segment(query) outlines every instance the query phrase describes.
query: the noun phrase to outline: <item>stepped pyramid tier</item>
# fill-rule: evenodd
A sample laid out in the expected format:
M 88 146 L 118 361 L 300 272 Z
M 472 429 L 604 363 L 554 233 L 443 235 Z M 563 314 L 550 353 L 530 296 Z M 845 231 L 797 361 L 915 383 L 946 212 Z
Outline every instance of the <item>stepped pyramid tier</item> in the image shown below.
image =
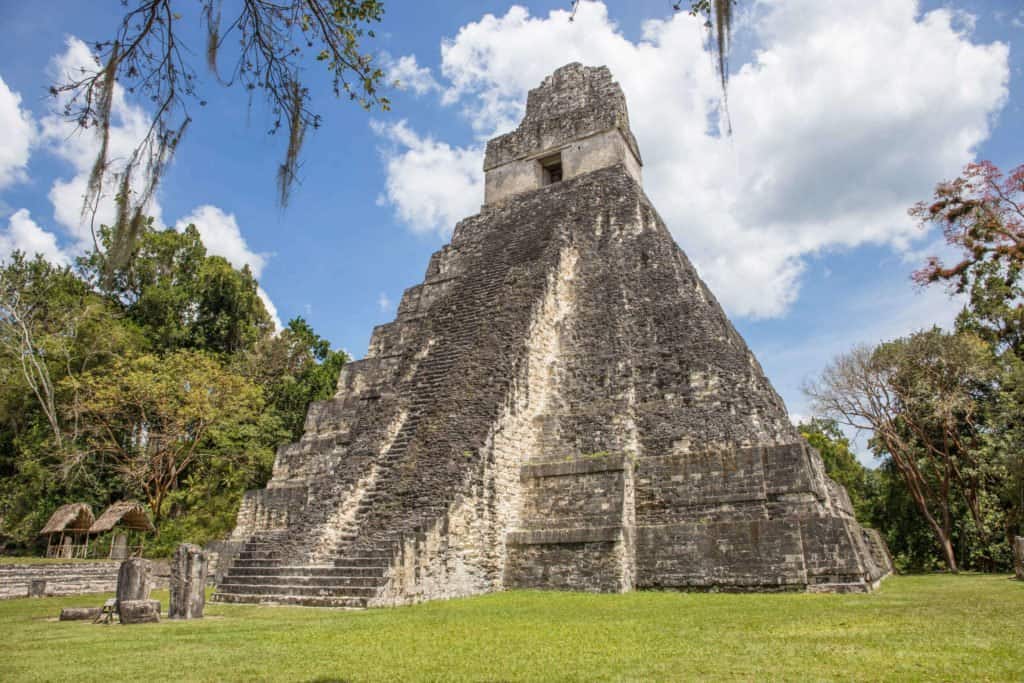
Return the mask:
M 617 592 L 640 588 L 712 590 L 870 590 L 888 570 L 887 552 L 878 535 L 857 525 L 846 492 L 825 475 L 820 458 L 797 433 L 759 364 L 669 232 L 641 188 L 641 157 L 629 126 L 625 98 L 607 69 L 571 64 L 561 68 L 530 93 L 525 117 L 517 130 L 490 141 L 485 155 L 486 201 L 480 213 L 458 223 L 450 243 L 432 256 L 423 282 L 405 291 L 395 321 L 375 328 L 366 357 L 344 366 L 334 398 L 310 406 L 302 440 L 279 450 L 268 488 L 245 494 L 233 539 L 243 547 L 219 585 L 214 599 L 230 602 L 273 602 L 356 607 L 403 604 L 517 587 Z

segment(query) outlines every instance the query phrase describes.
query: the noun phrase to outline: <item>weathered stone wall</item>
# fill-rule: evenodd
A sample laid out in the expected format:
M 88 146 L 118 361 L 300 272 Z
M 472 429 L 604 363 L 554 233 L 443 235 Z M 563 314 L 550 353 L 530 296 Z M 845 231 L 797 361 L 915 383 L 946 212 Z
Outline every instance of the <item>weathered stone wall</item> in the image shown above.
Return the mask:
M 622 559 L 623 545 L 621 541 L 588 540 L 600 536 L 586 529 L 586 533 L 574 534 L 570 531 L 559 531 L 560 538 L 553 542 L 531 542 L 526 539 L 520 541 L 515 553 L 511 554 L 507 568 L 508 588 L 526 588 L 550 590 L 570 590 L 598 592 L 622 592 L 630 588 L 623 585 L 626 581 L 622 574 Z M 615 529 L 616 534 L 621 535 L 621 529 Z
M 589 69 L 579 64 L 571 64 L 558 70 L 528 95 L 526 116 L 515 131 L 489 141 L 485 159 L 485 204 L 497 203 L 544 185 L 544 175 L 540 161 L 560 153 L 564 180 L 606 167 L 622 165 L 637 183 L 641 183 L 641 161 L 638 147 L 630 129 L 625 99 L 607 68 Z
M 208 582 L 214 585 L 218 585 L 227 571 L 238 557 L 245 544 L 244 540 L 215 540 L 207 543 L 203 548 L 208 557 Z
M 311 406 L 301 441 L 280 449 L 268 490 L 247 496 L 233 539 L 246 543 L 218 591 L 218 599 L 354 606 L 393 604 L 479 593 L 511 586 L 619 591 L 639 587 L 745 590 L 868 590 L 887 570 L 879 565 L 842 489 L 826 477 L 820 459 L 792 427 L 783 404 L 750 352 L 646 198 L 630 161 L 590 155 L 598 161 L 565 180 L 494 203 L 456 225 L 451 244 L 433 254 L 423 283 L 405 290 L 395 321 L 375 328 L 366 359 L 345 366 L 334 398 Z M 550 149 L 617 139 L 633 149 L 623 97 L 606 70 L 570 65 L 532 92 L 523 126 L 489 144 L 486 168 L 492 170 Z
M 0 564 L 0 598 L 19 598 L 28 596 L 30 583 L 34 581 L 46 581 L 45 594 L 49 596 L 112 592 L 116 587 L 119 562 L 77 562 L 54 564 Z
M 542 82 L 539 87 L 529 91 L 524 119 L 515 131 L 490 140 L 487 144 L 484 163 L 485 172 L 508 162 L 546 151 L 600 132 L 616 129 L 621 131 L 635 158 L 640 159 L 640 152 L 629 126 L 629 120 L 625 97 L 607 67 L 585 67 L 577 62 L 560 68 Z
M 539 304 L 523 309 L 531 315 L 520 362 L 515 365 L 514 378 L 482 448 L 481 469 L 469 468 L 462 487 L 463 493 L 427 534 L 403 542 L 401 555 L 389 571 L 388 585 L 372 604 L 398 604 L 426 599 L 461 596 L 502 589 L 507 558 L 505 531 L 516 527 L 521 511 L 521 464 L 525 454 L 543 450 L 543 432 L 536 429 L 536 424 L 550 404 L 556 401 L 554 374 L 561 347 L 562 326 L 576 296 L 573 290 L 578 256 L 572 248 L 565 248 L 557 256 L 558 266 L 544 276 Z M 457 242 L 489 238 L 487 234 L 474 233 L 471 225 L 461 225 Z
M 118 571 L 121 563 L 116 561 L 80 562 L 27 564 L 0 564 L 0 599 L 28 597 L 32 582 L 45 581 L 44 596 L 61 596 L 112 592 L 116 589 Z M 168 588 L 169 583 L 169 564 L 165 561 L 153 561 L 153 582 L 156 589 Z
M 257 530 L 285 529 L 294 515 L 301 511 L 307 501 L 307 491 L 304 485 L 283 485 L 278 487 L 249 491 L 244 495 L 240 508 L 235 529 L 231 539 L 242 540 L 249 537 Z M 280 454 L 276 460 L 280 469 L 286 471 L 288 459 L 287 453 L 283 458 Z
M 545 184 L 542 161 L 557 153 L 561 158 L 562 179 L 566 180 L 595 170 L 621 164 L 638 183 L 642 180 L 642 166 L 620 129 L 616 128 L 591 135 L 585 138 L 551 148 L 523 159 L 511 161 L 489 170 L 485 174 L 485 204 L 492 204 L 541 187 Z
M 627 493 L 632 488 L 633 470 L 631 460 L 620 454 L 596 454 L 582 457 L 532 463 L 523 466 L 521 476 L 524 485 L 521 527 L 508 533 L 509 557 L 506 567 L 505 584 L 508 588 L 526 587 L 617 592 L 633 590 L 635 577 L 635 554 L 632 544 L 632 521 L 626 518 L 632 502 Z

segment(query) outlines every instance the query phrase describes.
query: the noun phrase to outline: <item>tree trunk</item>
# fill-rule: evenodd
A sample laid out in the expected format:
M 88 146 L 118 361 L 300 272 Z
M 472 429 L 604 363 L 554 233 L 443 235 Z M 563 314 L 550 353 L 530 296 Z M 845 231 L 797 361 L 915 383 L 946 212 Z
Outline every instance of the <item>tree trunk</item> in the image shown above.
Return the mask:
M 958 573 L 958 566 L 955 556 L 955 552 L 949 537 L 942 526 L 928 508 L 927 502 L 917 477 L 919 476 L 904 459 L 891 439 L 886 438 L 886 447 L 892 457 L 920 512 L 932 529 L 946 560 L 950 573 Z M 948 514 L 948 505 L 946 510 Z
M 949 538 L 944 535 L 939 539 L 941 546 L 949 567 L 949 572 L 953 574 L 957 574 L 959 570 L 955 557 L 953 547 Z

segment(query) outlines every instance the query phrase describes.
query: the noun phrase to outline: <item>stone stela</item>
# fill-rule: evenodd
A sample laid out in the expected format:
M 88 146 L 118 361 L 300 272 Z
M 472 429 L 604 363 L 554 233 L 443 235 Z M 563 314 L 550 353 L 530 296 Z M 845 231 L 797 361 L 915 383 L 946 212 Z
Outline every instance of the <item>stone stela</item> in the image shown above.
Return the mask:
M 868 591 L 892 568 L 880 535 L 857 525 L 846 491 L 825 475 L 821 459 L 792 426 L 783 403 L 752 354 L 644 194 L 640 150 L 630 129 L 625 97 L 607 68 L 568 64 L 529 93 L 525 117 L 517 129 L 488 142 L 485 159 L 485 206 L 456 225 L 451 242 L 432 256 L 423 282 L 405 291 L 394 322 L 375 327 L 366 357 L 344 366 L 334 398 L 311 405 L 300 442 L 279 448 L 270 485 L 245 495 L 232 539 L 242 548 L 217 588 L 214 600 L 354 607 L 398 605 L 520 587 L 615 592 L 649 588 L 744 591 Z

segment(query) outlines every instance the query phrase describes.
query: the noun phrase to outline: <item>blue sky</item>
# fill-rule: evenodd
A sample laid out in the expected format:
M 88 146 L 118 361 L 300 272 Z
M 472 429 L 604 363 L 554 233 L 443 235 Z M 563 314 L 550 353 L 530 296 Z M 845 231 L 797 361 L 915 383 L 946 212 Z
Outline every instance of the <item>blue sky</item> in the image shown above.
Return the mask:
M 404 85 L 391 93 L 393 111 L 368 113 L 328 95 L 326 78 L 312 65 L 308 74 L 324 125 L 306 141 L 298 186 L 286 211 L 275 203 L 274 177 L 284 141 L 265 134 L 272 120 L 258 101 L 250 108 L 240 89 L 220 87 L 204 70 L 196 3 L 180 2 L 187 43 L 195 52 L 204 100 L 158 195 L 158 215 L 167 226 L 192 217 L 224 256 L 252 262 L 282 321 L 301 314 L 336 346 L 361 357 L 373 326 L 391 319 L 403 289 L 420 281 L 430 254 L 445 242 L 456 219 L 474 213 L 481 200 L 482 142 L 514 125 L 528 89 L 562 62 L 607 63 L 623 85 L 645 163 L 645 186 L 682 247 L 690 254 L 794 413 L 808 413 L 799 384 L 850 345 L 898 336 L 934 322 L 947 325 L 958 306 L 941 292 L 915 292 L 908 275 L 938 245 L 937 236 L 914 227 L 904 210 L 971 159 L 989 159 L 1006 168 L 1024 162 L 1022 95 L 1024 6 L 1015 1 L 782 0 L 742 3 L 731 67 L 732 139 L 717 135 L 720 112 L 711 57 L 702 47 L 700 26 L 662 0 L 585 2 L 573 25 L 561 14 L 568 2 L 477 2 L 388 2 L 378 40 L 368 43 Z M 0 2 L 0 248 L 44 244 L 66 256 L 78 250 L 83 230 L 75 218 L 76 179 L 91 140 L 67 137 L 46 94 L 56 63 L 71 64 L 76 56 L 71 36 L 87 41 L 110 37 L 122 6 L 117 1 L 33 3 Z M 146 109 L 127 95 L 125 139 Z

